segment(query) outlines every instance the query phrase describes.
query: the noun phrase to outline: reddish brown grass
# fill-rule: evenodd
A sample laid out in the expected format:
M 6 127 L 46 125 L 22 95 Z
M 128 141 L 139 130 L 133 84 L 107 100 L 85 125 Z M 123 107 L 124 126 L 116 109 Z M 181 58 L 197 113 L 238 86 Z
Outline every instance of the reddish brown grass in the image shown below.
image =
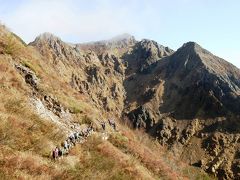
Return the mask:
M 130 174 L 137 179 L 153 179 L 149 173 L 148 175 L 148 172 L 141 171 L 133 161 L 132 163 L 130 157 L 125 154 L 118 149 L 119 148 L 114 147 L 111 143 L 107 142 L 104 142 L 97 146 L 97 147 L 100 152 L 105 156 L 110 157 L 108 158 L 112 158 L 117 162 L 118 162 L 121 167 L 119 167 L 124 169 Z

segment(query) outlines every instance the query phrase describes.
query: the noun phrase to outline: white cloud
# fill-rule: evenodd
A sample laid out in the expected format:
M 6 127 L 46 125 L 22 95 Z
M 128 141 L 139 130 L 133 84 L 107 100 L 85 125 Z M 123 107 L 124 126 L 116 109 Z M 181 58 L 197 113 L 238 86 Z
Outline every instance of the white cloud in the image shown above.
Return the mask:
M 78 41 L 86 41 L 100 39 L 109 37 L 126 32 L 131 33 L 137 30 L 141 30 L 140 24 L 136 19 L 131 12 L 131 3 L 129 7 L 119 6 L 109 6 L 106 0 L 101 1 L 97 0 L 93 6 L 83 1 L 63 0 L 43 0 L 39 1 L 33 0 L 28 0 L 19 5 L 14 12 L 9 12 L 3 16 L 3 20 L 11 29 L 22 37 L 27 42 L 31 41 L 39 34 L 45 32 L 51 32 L 61 37 L 68 39 Z M 81 7 L 82 5 L 86 8 Z

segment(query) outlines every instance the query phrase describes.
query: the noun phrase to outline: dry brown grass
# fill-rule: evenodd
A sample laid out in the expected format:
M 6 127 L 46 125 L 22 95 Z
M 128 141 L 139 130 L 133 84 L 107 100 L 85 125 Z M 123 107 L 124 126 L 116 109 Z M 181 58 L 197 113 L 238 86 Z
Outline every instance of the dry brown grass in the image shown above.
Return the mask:
M 117 162 L 119 163 L 119 168 L 122 169 L 123 169 L 129 174 L 136 179 L 154 179 L 148 170 L 140 165 L 137 161 L 135 163 L 134 159 L 127 155 L 117 148 L 112 145 L 112 144 L 108 142 L 105 142 L 97 146 L 98 149 L 103 155 L 113 159 Z
M 184 163 L 177 157 L 172 153 L 169 153 L 167 149 L 163 147 L 154 139 L 141 130 L 133 130 L 124 126 L 120 125 L 120 133 L 114 134 L 110 136 L 109 141 L 115 146 L 119 148 L 123 152 L 131 155 L 144 166 L 154 174 L 164 179 L 188 179 L 189 176 L 192 179 L 207 179 L 209 178 L 205 173 L 200 171 L 200 169 L 195 168 L 191 167 L 185 163 Z M 193 172 L 189 173 L 186 172 Z
M 159 144 L 155 142 L 149 137 L 141 132 L 137 131 L 133 132 L 132 130 L 128 129 L 129 130 L 124 130 L 122 131 L 122 135 L 120 134 L 117 136 L 122 136 L 122 138 L 117 137 L 111 137 L 110 140 L 114 145 L 120 148 L 125 152 L 131 154 L 148 169 L 154 174 L 160 177 L 165 178 L 175 179 L 178 178 L 183 177 L 180 172 L 174 171 L 166 164 L 162 161 L 161 155 L 163 155 L 162 149 L 163 151 L 163 149 Z M 118 140 L 120 139 L 124 139 L 124 137 L 128 139 L 126 140 Z
M 0 54 L 5 54 L 10 55 L 14 57 L 15 57 L 19 56 L 24 48 L 25 45 L 20 41 L 19 40 L 16 35 L 8 31 L 8 30 L 5 26 L 1 25 L 0 26 Z
M 4 105 L 4 110 L 0 114 L 0 139 L 1 145 L 0 168 L 3 176 L 10 179 L 44 179 L 44 177 L 50 177 L 59 176 L 61 168 L 53 168 L 52 163 L 48 159 L 49 155 L 49 151 L 53 145 L 58 143 L 62 141 L 62 137 L 63 135 L 54 125 L 44 121 L 32 112 L 25 108 L 25 103 L 23 99 L 18 100 L 12 99 L 4 99 L 5 104 Z
M 30 91 L 23 79 L 14 68 L 11 57 L 0 55 L 0 129 L 0 179 L 42 179 L 56 176 L 61 170 L 54 170 L 52 163 L 44 160 L 46 156 L 48 157 L 51 146 L 60 142 L 63 135 L 56 126 L 38 117 L 29 106 L 28 101 L 28 95 L 30 95 Z
M 20 152 L 8 150 L 4 149 L 4 153 L 5 155 L 0 160 L 1 164 L 1 168 L 0 173 L 3 176 L 7 179 L 43 179 L 47 177 L 52 178 L 60 176 L 62 173 L 61 169 L 49 162 L 44 160 L 40 157 L 31 153 L 24 152 Z M 1 150 L 3 150 L 4 148 L 2 146 Z M 9 153 L 5 154 L 7 150 L 8 152 Z
M 100 138 L 94 136 L 94 137 L 89 138 L 87 142 L 82 145 L 78 145 L 73 149 L 71 150 L 70 154 L 62 163 L 68 167 L 68 168 L 64 170 L 63 174 L 60 179 L 101 179 L 99 180 L 106 179 L 133 179 L 133 177 L 131 176 L 120 167 L 118 162 L 117 162 L 113 159 L 106 156 L 99 151 L 97 147 L 102 143 L 101 139 L 98 139 Z

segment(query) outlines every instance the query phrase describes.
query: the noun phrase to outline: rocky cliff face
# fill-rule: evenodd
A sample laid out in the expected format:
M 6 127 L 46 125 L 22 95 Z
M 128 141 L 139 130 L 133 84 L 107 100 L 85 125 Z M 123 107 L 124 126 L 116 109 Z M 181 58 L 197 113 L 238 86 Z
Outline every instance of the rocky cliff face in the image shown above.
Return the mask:
M 240 162 L 238 158 L 239 154 L 236 148 L 240 146 L 239 138 L 240 106 L 240 70 L 224 60 L 212 54 L 195 43 L 191 42 L 185 44 L 175 52 L 169 48 L 161 45 L 151 40 L 136 41 L 134 37 L 127 35 L 120 36 L 107 41 L 96 42 L 81 44 L 69 44 L 50 34 L 43 34 L 30 44 L 35 47 L 54 69 L 55 73 L 65 79 L 76 92 L 88 98 L 91 104 L 100 109 L 103 113 L 127 116 L 136 128 L 145 128 L 148 133 L 157 138 L 161 143 L 170 147 L 177 154 L 191 164 L 201 167 L 205 170 L 216 175 L 221 178 L 229 179 L 235 177 L 240 177 L 238 173 Z
M 126 68 L 121 59 L 117 54 L 112 52 L 112 48 L 128 48 L 135 41 L 130 37 L 124 37 L 124 39 L 115 39 L 111 41 L 106 41 L 81 45 L 79 44 L 75 45 L 66 43 L 57 37 L 48 33 L 44 33 L 35 39 L 30 45 L 35 47 L 46 59 L 55 70 L 56 73 L 66 79 L 71 87 L 77 90 L 81 94 L 88 97 L 93 104 L 102 111 L 119 115 L 120 116 L 124 108 L 125 91 L 123 85 L 123 81 L 125 77 L 125 70 Z
M 129 67 L 127 70 L 127 74 L 129 75 L 133 73 L 147 73 L 149 67 L 161 59 L 162 58 L 171 55 L 174 51 L 167 47 L 160 45 L 156 42 L 151 40 L 144 39 L 144 40 L 135 43 L 135 44 L 131 50 L 123 56 L 124 59 L 127 63 Z
M 125 111 L 128 115 L 129 119 L 133 122 L 135 127 L 141 127 L 146 128 L 147 132 L 160 139 L 162 143 L 174 149 L 190 163 L 200 166 L 207 171 L 216 174 L 218 177 L 227 179 L 240 176 L 235 173 L 239 163 L 235 157 L 236 150 L 232 147 L 240 146 L 238 141 L 240 126 L 239 127 L 240 113 L 240 83 L 239 85 L 240 70 L 222 59 L 217 57 L 193 42 L 190 42 L 185 44 L 175 52 L 172 52 L 164 57 L 149 56 L 145 58 L 145 65 L 143 71 L 139 70 L 139 64 L 130 63 L 126 72 L 134 71 L 125 79 L 124 83 L 127 94 Z M 219 137 L 218 143 L 208 141 L 218 135 Z M 227 145 L 220 145 L 219 141 L 225 141 Z M 213 145 L 215 148 L 208 148 Z M 216 149 L 220 150 L 216 154 Z M 202 158 L 203 162 L 199 163 Z M 126 61 L 131 61 L 131 58 Z
M 179 102 L 175 103 L 180 106 L 174 109 L 174 114 L 177 118 L 210 117 L 215 117 L 225 115 L 230 112 L 237 114 L 240 112 L 237 105 L 239 102 L 239 91 L 240 93 L 239 85 L 239 69 L 219 58 L 213 55 L 209 52 L 203 49 L 195 43 L 190 42 L 185 44 L 174 54 L 169 58 L 168 71 L 166 75 L 168 81 L 173 81 L 171 86 L 175 86 L 175 90 L 181 98 Z M 170 94 L 171 97 L 175 98 L 175 97 Z

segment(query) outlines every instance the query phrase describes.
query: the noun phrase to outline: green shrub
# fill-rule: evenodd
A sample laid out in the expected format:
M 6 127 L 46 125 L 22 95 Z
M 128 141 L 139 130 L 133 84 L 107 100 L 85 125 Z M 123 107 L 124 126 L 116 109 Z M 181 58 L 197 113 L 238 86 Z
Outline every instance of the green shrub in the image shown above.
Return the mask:
M 91 118 L 86 115 L 82 118 L 82 124 L 91 124 L 93 121 Z
M 13 36 L 18 40 L 25 46 L 27 46 L 27 45 L 19 36 L 12 32 L 11 31 L 12 36 Z
M 115 134 L 111 134 L 109 138 L 109 141 L 115 146 L 122 149 L 126 149 L 127 148 L 128 138 L 119 133 L 113 133 Z
M 69 108 L 71 113 L 76 114 L 82 113 L 81 109 L 77 106 L 72 106 L 70 107 Z
M 82 103 L 81 103 L 75 99 L 71 97 L 67 96 L 63 97 L 63 96 L 59 98 L 63 105 L 64 104 L 69 109 L 71 113 L 76 114 L 82 113 L 83 111 L 82 112 L 83 107 Z
M 8 35 L 6 39 L 6 42 L 4 50 L 5 53 L 11 55 L 16 55 L 17 51 L 21 48 L 20 47 L 15 40 L 14 36 L 10 35 Z
M 35 74 L 36 72 L 36 67 L 29 62 L 27 61 L 22 61 L 21 64 L 26 67 L 33 71 Z
M 192 167 L 188 167 L 184 169 L 183 170 L 183 174 L 191 179 L 202 180 L 214 180 L 217 179 L 213 177 L 204 172 L 199 168 Z

